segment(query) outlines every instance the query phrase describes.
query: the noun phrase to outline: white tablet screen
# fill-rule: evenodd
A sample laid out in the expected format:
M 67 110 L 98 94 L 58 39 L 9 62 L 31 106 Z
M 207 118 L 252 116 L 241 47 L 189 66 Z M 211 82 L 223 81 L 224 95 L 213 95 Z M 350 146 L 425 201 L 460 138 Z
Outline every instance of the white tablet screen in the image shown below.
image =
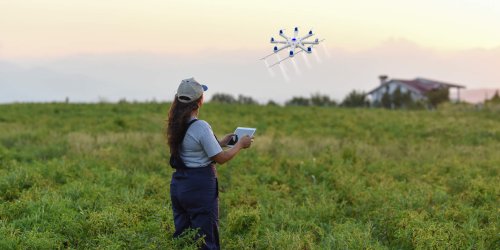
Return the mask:
M 234 130 L 234 134 L 236 134 L 238 139 L 242 137 L 247 135 L 252 136 L 253 136 L 256 131 L 256 128 L 241 127 L 237 127 L 235 131 Z M 234 146 L 234 144 L 238 141 L 231 140 L 228 146 Z

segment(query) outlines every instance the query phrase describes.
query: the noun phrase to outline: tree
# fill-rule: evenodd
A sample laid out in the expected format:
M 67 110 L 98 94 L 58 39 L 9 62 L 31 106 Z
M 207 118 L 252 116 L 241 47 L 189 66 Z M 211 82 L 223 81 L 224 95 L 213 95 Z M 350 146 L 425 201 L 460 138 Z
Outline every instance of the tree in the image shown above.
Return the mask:
M 272 100 L 269 100 L 267 104 L 267 106 L 279 106 L 279 104 Z
M 366 98 L 366 94 L 363 92 L 356 92 L 356 90 L 352 90 L 344 99 L 341 104 L 342 106 L 347 107 L 365 107 L 369 106 L 369 103 L 367 99 Z
M 310 100 L 308 98 L 300 97 L 293 97 L 293 98 L 285 103 L 286 106 L 310 106 Z
M 253 98 L 249 96 L 239 95 L 238 98 L 237 103 L 241 104 L 254 105 L 259 103 L 253 99 Z
M 381 103 L 382 107 L 390 109 L 392 106 L 392 100 L 391 96 L 388 92 L 387 90 L 382 96 L 381 101 Z
M 223 103 L 227 103 L 232 104 L 237 103 L 237 101 L 232 95 L 228 94 L 219 93 L 215 93 L 210 101 L 210 102 Z
M 441 103 L 449 101 L 449 89 L 447 88 L 436 88 L 438 89 L 434 89 L 426 93 L 427 100 L 429 105 L 434 108 L 435 108 Z
M 394 108 L 400 108 L 402 105 L 402 100 L 403 94 L 402 94 L 400 86 L 398 86 L 392 94 L 392 103 Z
M 402 94 L 401 103 L 403 108 L 413 108 L 415 107 L 415 103 L 412 98 L 411 96 L 411 92 L 410 91 L 406 91 L 406 92 Z
M 312 106 L 336 106 L 336 102 L 326 95 L 322 95 L 318 93 L 316 94 L 311 95 L 311 97 L 310 101 Z
M 495 94 L 493 96 L 490 100 L 486 101 L 489 103 L 500 103 L 500 99 L 499 90 L 496 90 Z

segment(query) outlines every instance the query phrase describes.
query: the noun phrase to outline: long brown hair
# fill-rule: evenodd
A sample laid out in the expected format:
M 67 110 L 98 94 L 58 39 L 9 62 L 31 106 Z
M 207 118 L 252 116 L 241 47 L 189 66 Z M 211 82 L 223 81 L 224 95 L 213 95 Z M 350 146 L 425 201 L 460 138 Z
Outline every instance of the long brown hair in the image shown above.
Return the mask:
M 199 108 L 201 103 L 202 96 L 195 101 L 188 103 L 184 103 L 177 101 L 177 94 L 170 108 L 168 116 L 167 125 L 166 135 L 171 155 L 178 155 L 179 153 L 180 146 L 187 130 L 187 126 L 189 121 L 191 117 L 191 113 Z

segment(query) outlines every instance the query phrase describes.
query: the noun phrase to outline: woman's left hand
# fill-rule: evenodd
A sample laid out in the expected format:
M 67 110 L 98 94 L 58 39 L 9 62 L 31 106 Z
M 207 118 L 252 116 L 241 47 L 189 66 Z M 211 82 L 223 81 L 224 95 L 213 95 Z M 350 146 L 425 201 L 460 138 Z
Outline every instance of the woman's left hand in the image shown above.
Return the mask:
M 235 135 L 234 133 L 230 134 L 225 135 L 223 139 L 219 141 L 220 146 L 222 147 L 226 147 L 229 142 Z

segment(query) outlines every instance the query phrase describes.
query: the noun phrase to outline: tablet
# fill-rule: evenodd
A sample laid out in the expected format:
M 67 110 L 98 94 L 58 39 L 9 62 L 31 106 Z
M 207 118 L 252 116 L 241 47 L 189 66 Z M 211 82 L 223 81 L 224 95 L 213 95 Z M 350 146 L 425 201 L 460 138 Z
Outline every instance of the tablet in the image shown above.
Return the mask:
M 235 131 L 234 132 L 235 136 L 230 140 L 227 146 L 230 147 L 234 146 L 238 139 L 244 136 L 248 135 L 251 137 L 253 136 L 256 131 L 256 128 L 241 127 L 237 127 Z

